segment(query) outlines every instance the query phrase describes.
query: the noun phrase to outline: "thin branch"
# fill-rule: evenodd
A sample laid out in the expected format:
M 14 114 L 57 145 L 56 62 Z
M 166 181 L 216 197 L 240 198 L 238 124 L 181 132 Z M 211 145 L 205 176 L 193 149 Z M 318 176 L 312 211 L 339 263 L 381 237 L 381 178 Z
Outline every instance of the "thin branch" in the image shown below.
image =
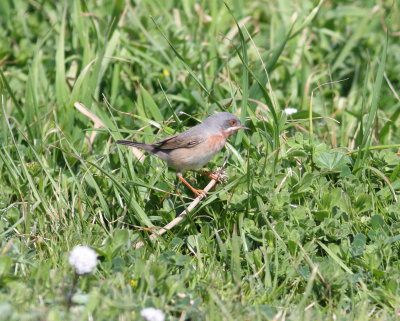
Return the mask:
M 182 212 L 174 219 L 169 223 L 159 230 L 158 230 L 151 235 L 150 238 L 151 241 L 155 240 L 157 237 L 162 235 L 173 228 L 174 227 L 178 224 L 197 206 L 203 198 L 203 197 L 204 196 L 200 195 L 198 197 L 194 199 L 192 203 Z M 212 189 L 218 182 L 217 180 L 213 179 L 212 179 L 204 189 L 206 193 Z M 142 247 L 146 244 L 145 243 L 140 241 L 134 245 L 135 249 L 137 249 Z

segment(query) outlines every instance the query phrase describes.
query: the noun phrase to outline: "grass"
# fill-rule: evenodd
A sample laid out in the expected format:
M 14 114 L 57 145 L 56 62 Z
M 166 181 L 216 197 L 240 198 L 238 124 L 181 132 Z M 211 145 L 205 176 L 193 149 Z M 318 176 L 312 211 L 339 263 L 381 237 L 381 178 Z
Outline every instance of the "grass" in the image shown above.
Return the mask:
M 163 310 L 169 320 L 398 320 L 400 309 L 400 224 L 400 164 L 399 160 L 400 70 L 400 7 L 397 1 L 226 1 L 115 1 L 14 1 L 0 1 L 0 254 L 0 318 L 7 320 L 140 320 L 140 310 L 152 306 Z M 146 143 L 179 132 L 218 110 L 227 110 L 238 115 L 252 131 L 233 136 L 225 150 L 207 166 L 214 170 L 227 159 L 228 183 L 216 187 L 179 226 L 150 242 L 151 230 L 166 225 L 189 205 L 192 195 L 184 186 L 176 186 L 176 175 L 160 160 L 147 156 L 140 159 L 129 149 L 115 145 L 114 140 L 128 137 Z M 96 249 L 100 262 L 95 273 L 79 278 L 71 309 L 67 302 L 76 276 L 68 263 L 68 252 L 79 243 Z M 206 178 L 191 175 L 192 182 L 199 187 L 207 185 Z M 285 108 L 297 108 L 296 114 L 286 115 Z M 135 243 L 143 240 L 145 247 L 135 250 Z

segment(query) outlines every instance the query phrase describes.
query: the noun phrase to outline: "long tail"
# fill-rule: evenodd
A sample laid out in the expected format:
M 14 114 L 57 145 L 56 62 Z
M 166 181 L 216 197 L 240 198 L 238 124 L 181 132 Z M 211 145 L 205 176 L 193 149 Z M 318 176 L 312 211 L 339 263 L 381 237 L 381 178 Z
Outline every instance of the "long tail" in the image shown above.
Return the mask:
M 154 148 L 151 144 L 147 144 L 141 143 L 125 140 L 117 140 L 116 143 L 119 144 L 127 146 L 135 147 L 141 149 L 151 152 L 153 152 Z

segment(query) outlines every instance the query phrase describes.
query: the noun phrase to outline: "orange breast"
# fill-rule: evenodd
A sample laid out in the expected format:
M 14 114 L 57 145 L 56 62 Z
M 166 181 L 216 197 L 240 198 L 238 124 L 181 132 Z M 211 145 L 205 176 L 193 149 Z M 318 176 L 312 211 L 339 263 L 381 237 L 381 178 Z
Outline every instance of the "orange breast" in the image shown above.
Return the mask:
M 224 146 L 226 139 L 224 136 L 218 135 L 211 135 L 208 141 L 209 141 L 209 147 L 212 151 L 216 152 L 222 149 Z

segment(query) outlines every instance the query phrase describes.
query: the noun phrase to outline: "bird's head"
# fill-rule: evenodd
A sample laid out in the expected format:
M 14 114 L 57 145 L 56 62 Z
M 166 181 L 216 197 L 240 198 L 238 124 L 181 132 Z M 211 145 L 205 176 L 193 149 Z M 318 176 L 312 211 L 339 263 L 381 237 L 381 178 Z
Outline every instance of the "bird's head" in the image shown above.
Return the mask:
M 241 129 L 249 129 L 248 127 L 244 126 L 238 118 L 234 115 L 228 112 L 219 112 L 207 118 L 203 123 L 213 130 L 215 130 L 222 133 L 225 137 L 229 137 L 237 131 Z

